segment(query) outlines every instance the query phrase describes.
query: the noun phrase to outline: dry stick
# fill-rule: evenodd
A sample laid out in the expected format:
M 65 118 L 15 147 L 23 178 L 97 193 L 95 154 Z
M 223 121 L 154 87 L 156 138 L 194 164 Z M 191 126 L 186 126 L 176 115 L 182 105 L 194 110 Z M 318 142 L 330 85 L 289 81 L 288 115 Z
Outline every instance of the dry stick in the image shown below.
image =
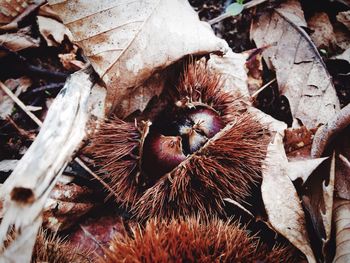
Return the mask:
M 20 100 L 18 98 L 7 86 L 0 81 L 0 86 L 5 93 L 23 110 L 40 128 L 42 126 L 42 122 L 31 112 L 27 109 L 26 105 Z
M 253 0 L 243 5 L 243 10 L 248 9 L 258 5 L 267 1 L 268 0 Z M 226 12 L 225 13 L 213 19 L 208 21 L 209 24 L 212 25 L 221 21 L 227 18 L 232 16 L 232 15 Z
M 37 118 L 34 114 L 29 111 L 24 103 L 4 84 L 0 81 L 0 86 L 9 97 L 26 113 L 40 128 L 42 124 L 41 120 Z M 75 160 L 78 164 L 92 176 L 100 182 L 107 189 L 113 193 L 113 191 L 101 178 L 88 168 L 80 158 L 76 157 Z
M 257 97 L 258 94 L 266 88 L 276 81 L 276 78 L 273 79 L 264 85 L 260 88 L 254 93 L 250 96 L 253 98 Z
M 345 128 L 350 125 L 350 104 L 348 104 L 335 115 L 332 120 L 327 123 L 319 128 L 316 133 L 313 141 L 311 151 L 311 155 L 313 158 L 317 158 L 321 157 L 324 152 L 326 148 L 335 137 L 338 134 Z

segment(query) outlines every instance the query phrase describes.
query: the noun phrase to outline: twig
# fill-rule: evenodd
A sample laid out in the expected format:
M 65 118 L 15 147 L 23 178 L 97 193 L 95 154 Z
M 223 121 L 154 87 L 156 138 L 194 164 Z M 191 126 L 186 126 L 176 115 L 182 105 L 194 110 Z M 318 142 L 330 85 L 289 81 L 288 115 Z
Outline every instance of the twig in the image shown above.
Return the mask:
M 53 83 L 39 87 L 31 90 L 30 93 L 37 93 L 42 91 L 55 89 L 59 89 L 63 88 L 64 84 L 63 82 L 59 83 Z
M 254 93 L 250 96 L 253 98 L 257 97 L 258 94 L 266 88 L 276 81 L 276 78 L 273 79 L 264 85 L 260 88 Z
M 29 111 L 24 103 L 19 99 L 18 98 L 7 86 L 0 81 L 0 86 L 5 93 L 23 110 L 40 128 L 42 126 L 42 122 L 30 111 Z
M 19 127 L 12 118 L 8 116 L 7 119 L 12 126 L 16 129 L 21 136 L 25 137 L 30 140 L 34 140 L 35 139 L 35 135 L 34 135 Z
M 324 152 L 326 148 L 335 137 L 345 128 L 350 125 L 350 103 L 342 109 L 327 123 L 319 128 L 316 133 L 313 142 L 311 150 L 311 155 L 313 158 L 317 158 L 321 157 Z
M 253 0 L 243 5 L 243 10 L 251 8 L 267 1 L 268 0 Z M 221 21 L 227 18 L 232 16 L 232 15 L 226 12 L 225 13 L 213 19 L 208 21 L 209 24 L 212 25 Z

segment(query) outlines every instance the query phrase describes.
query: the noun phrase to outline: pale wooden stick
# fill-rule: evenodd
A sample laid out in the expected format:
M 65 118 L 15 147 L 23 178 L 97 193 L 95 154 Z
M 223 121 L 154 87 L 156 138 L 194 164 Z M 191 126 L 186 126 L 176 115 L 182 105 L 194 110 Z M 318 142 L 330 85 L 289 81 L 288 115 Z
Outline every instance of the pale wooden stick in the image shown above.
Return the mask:
M 264 85 L 260 88 L 254 93 L 250 96 L 253 98 L 257 97 L 258 94 L 266 88 L 276 81 L 276 78 L 273 79 Z

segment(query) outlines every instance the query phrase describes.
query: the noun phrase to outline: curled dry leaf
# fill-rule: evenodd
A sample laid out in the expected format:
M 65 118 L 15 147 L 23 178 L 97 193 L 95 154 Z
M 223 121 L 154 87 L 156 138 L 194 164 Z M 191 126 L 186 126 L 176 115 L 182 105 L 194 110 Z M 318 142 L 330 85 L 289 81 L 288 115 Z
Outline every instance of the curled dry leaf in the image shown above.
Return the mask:
M 268 147 L 268 151 L 262 173 L 263 177 L 263 180 L 261 188 L 263 201 L 265 206 L 269 222 L 274 229 L 285 237 L 296 247 L 305 254 L 309 262 L 316 262 L 313 252 L 311 248 L 309 238 L 306 230 L 305 217 L 299 198 L 292 182 L 288 176 L 288 162 L 283 147 L 282 137 L 280 134 L 276 134 L 273 142 Z
M 266 48 L 259 48 L 257 49 L 249 50 L 246 52 L 249 56 L 247 59 L 246 65 L 245 66 L 247 70 L 248 78 L 248 86 L 249 92 L 251 95 L 258 91 L 262 86 L 263 84 L 263 70 L 262 55 L 262 51 Z
M 311 156 L 315 158 L 322 156 L 327 147 L 340 132 L 345 128 L 350 125 L 350 104 L 348 104 L 331 119 L 324 125 L 319 128 L 316 133 L 313 142 L 311 152 Z
M 28 15 L 42 4 L 44 3 L 44 0 L 0 0 L 0 30 L 9 30 L 17 28 L 18 24 L 19 21 Z
M 230 50 L 224 56 L 220 56 L 213 54 L 210 55 L 210 59 L 208 61 L 208 67 L 211 72 L 216 73 L 221 76 L 224 81 L 223 90 L 229 93 L 235 93 L 239 92 L 243 96 L 242 98 L 248 103 L 249 94 L 248 87 L 248 78 L 247 71 L 245 65 L 249 56 L 248 54 L 244 53 L 239 54 L 235 53 Z
M 57 46 L 63 42 L 65 36 L 67 36 L 71 41 L 72 37 L 72 36 L 70 32 L 62 23 L 55 20 L 51 18 L 49 18 L 42 16 L 37 16 L 37 21 L 41 35 L 43 36 L 49 46 Z
M 69 246 L 73 247 L 80 246 L 91 251 L 93 251 L 101 256 L 103 255 L 103 248 L 108 246 L 113 237 L 121 234 L 126 236 L 126 225 L 129 224 L 120 217 L 121 216 L 115 215 L 99 215 L 99 218 L 89 218 L 82 223 L 81 223 L 79 228 L 69 235 L 68 239 L 69 243 L 68 242 Z
M 350 29 L 350 11 L 348 10 L 349 11 L 339 12 L 337 16 L 336 15 L 337 20 L 346 26 L 349 31 Z
M 99 197 L 96 193 L 87 187 L 78 185 L 73 183 L 65 184 L 57 183 L 51 193 L 49 198 L 45 205 L 45 210 L 43 214 L 44 226 L 54 231 L 59 231 L 64 230 L 68 228 L 77 223 L 82 217 L 93 209 L 98 207 L 103 202 L 103 198 Z
M 323 123 L 327 122 L 340 108 L 335 89 L 330 76 L 316 48 L 309 37 L 301 27 L 306 27 L 306 25 L 300 3 L 294 0 L 289 0 L 274 10 L 274 12 L 264 14 L 254 21 L 251 32 L 251 36 L 259 48 L 270 44 L 272 46 L 263 52 L 264 58 L 270 68 L 276 69 L 276 76 L 279 87 L 280 93 L 288 98 L 293 117 L 299 120 L 308 128 L 314 128 Z
M 336 252 L 335 256 L 333 260 L 334 263 L 345 263 L 350 261 L 350 227 L 349 229 L 350 223 L 350 201 L 337 198 L 335 198 L 334 203 L 334 211 L 333 209 L 334 217 L 335 230 L 336 248 Z
M 14 52 L 20 51 L 29 48 L 39 47 L 39 39 L 35 39 L 28 35 L 29 31 L 30 33 L 31 27 L 25 27 L 27 28 L 23 28 L 18 31 L 14 33 L 8 33 L 0 35 L 0 42 L 2 46 Z
M 305 159 L 309 159 L 310 157 L 311 147 L 314 135 L 316 129 L 310 129 L 312 130 L 307 129 L 304 125 L 302 127 L 294 129 L 292 128 L 288 128 L 285 132 L 284 144 L 285 146 L 287 156 L 290 161 L 295 160 Z
M 328 50 L 334 48 L 335 48 L 336 42 L 336 38 L 335 36 L 333 27 L 331 23 L 327 14 L 322 12 L 323 13 L 317 13 L 312 16 L 308 21 L 308 25 L 311 30 L 313 31 L 310 35 L 311 38 L 315 45 L 319 48 L 325 48 Z
M 186 0 L 177 0 L 171 1 L 163 0 L 139 1 L 119 0 L 109 1 L 87 2 L 82 0 L 74 1 L 59 1 L 49 0 L 52 9 L 60 15 L 63 21 L 71 31 L 74 37 L 74 41 L 81 47 L 96 71 L 106 84 L 107 88 L 107 109 L 112 108 L 121 118 L 132 113 L 129 109 L 121 108 L 122 102 L 126 99 L 156 71 L 160 70 L 188 54 L 205 54 L 213 52 L 226 53 L 228 46 L 226 42 L 216 37 L 208 24 L 200 21 L 197 14 Z M 138 95 L 143 96 L 141 91 Z M 145 99 L 150 100 L 151 97 Z

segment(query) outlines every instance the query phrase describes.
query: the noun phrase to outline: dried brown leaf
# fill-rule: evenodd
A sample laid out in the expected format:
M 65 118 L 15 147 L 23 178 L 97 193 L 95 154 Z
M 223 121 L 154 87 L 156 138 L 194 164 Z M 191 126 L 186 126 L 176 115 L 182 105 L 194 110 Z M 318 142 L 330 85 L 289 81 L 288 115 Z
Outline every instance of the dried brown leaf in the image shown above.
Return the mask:
M 336 263 L 345 263 L 350 261 L 350 204 L 350 200 L 344 200 L 339 198 L 335 198 L 334 205 L 334 211 L 333 209 L 334 216 L 336 247 L 336 253 L 333 262 Z
M 284 151 L 282 137 L 280 134 L 276 134 L 273 142 L 268 147 L 268 151 L 262 173 L 263 179 L 261 190 L 264 203 L 268 217 L 269 222 L 275 230 L 287 238 L 290 242 L 304 253 L 309 262 L 316 262 L 313 252 L 311 248 L 309 238 L 306 230 L 305 217 L 299 198 L 292 182 L 289 177 L 288 161 Z
M 308 128 L 314 128 L 323 123 L 327 122 L 340 108 L 335 89 L 330 76 L 316 48 L 309 37 L 302 28 L 306 26 L 302 10 L 299 2 L 294 0 L 289 0 L 276 9 L 271 13 L 265 13 L 255 20 L 252 27 L 251 35 L 258 47 L 273 45 L 262 53 L 269 67 L 276 69 L 276 76 L 281 94 L 286 96 L 289 101 L 293 117 L 298 119 Z
M 37 21 L 41 35 L 43 36 L 49 46 L 57 46 L 63 42 L 65 36 L 67 36 L 69 40 L 73 39 L 73 38 L 70 32 L 62 23 L 55 20 L 51 18 L 49 18 L 42 16 L 37 16 Z
M 302 127 L 294 129 L 292 128 L 288 128 L 285 133 L 284 144 L 286 151 L 287 156 L 289 161 L 305 159 L 309 159 L 310 158 L 311 146 L 315 131 L 315 129 L 309 130 L 304 126 L 302 126 Z
M 144 96 L 143 92 L 135 93 L 135 89 L 139 87 L 156 71 L 160 70 L 189 54 L 206 54 L 212 52 L 218 52 L 225 53 L 228 49 L 227 43 L 215 36 L 209 25 L 199 20 L 198 16 L 186 0 L 167 1 L 163 0 L 137 1 L 122 0 L 91 2 L 81 1 L 58 1 L 52 0 L 48 2 L 54 11 L 60 15 L 63 21 L 71 31 L 75 41 L 84 51 L 96 71 L 106 84 L 107 88 L 107 109 L 114 108 L 119 116 L 126 116 L 132 112 L 127 108 L 122 108 L 123 100 L 130 99 L 130 93 Z M 150 96 L 143 100 L 151 100 Z
M 23 28 L 18 31 L 14 33 L 7 33 L 0 35 L 0 44 L 9 50 L 16 52 L 29 48 L 39 47 L 39 39 L 35 39 L 28 35 L 29 31 L 30 33 L 31 27 L 25 27 L 27 28 Z
M 349 11 L 339 12 L 336 17 L 338 21 L 345 25 L 349 31 L 350 29 L 350 11 L 348 10 Z
M 333 27 L 331 23 L 327 14 L 322 12 L 321 13 L 317 13 L 312 16 L 308 21 L 308 27 L 313 31 L 310 36 L 312 40 L 317 47 L 318 48 L 324 48 L 328 50 L 331 49 L 335 48 L 336 42 L 336 38 L 335 36 Z

